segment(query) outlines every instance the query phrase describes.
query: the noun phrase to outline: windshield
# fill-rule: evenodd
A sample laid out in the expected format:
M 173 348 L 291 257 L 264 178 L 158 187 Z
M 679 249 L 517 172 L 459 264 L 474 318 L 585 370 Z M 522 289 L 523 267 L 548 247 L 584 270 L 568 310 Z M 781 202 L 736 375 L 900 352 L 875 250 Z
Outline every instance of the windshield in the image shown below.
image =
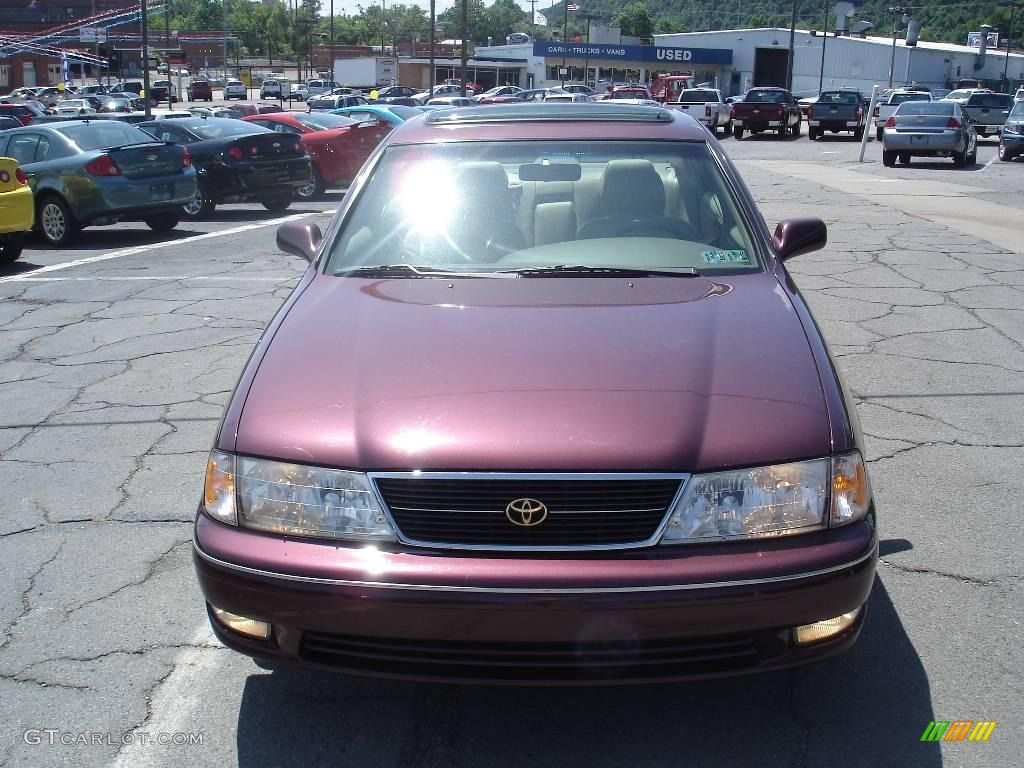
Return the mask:
M 762 103 L 786 103 L 786 96 L 785 92 L 780 91 L 752 90 L 746 93 L 745 102 Z
M 351 125 L 358 121 L 345 116 L 323 113 L 312 114 L 292 113 L 293 118 L 306 127 L 316 130 L 326 130 Z
M 899 106 L 894 114 L 898 116 L 915 115 L 926 115 L 949 116 L 954 115 L 954 104 L 951 102 L 907 102 Z
M 819 97 L 817 101 L 822 104 L 853 105 L 859 104 L 861 99 L 859 94 L 854 92 L 823 92 Z
M 413 107 L 398 105 L 388 106 L 388 110 L 403 120 L 407 120 L 420 115 L 422 112 L 418 109 Z
M 385 152 L 328 251 L 328 275 L 385 266 L 476 273 L 497 273 L 571 265 L 600 269 L 686 269 L 706 272 L 759 270 L 760 264 L 751 236 L 715 160 L 705 142 L 533 141 L 490 143 L 472 142 L 390 147 Z
M 98 123 L 55 126 L 53 129 L 61 133 L 83 150 L 105 149 L 133 144 L 154 143 L 153 137 L 144 131 L 132 125 L 116 121 L 104 121 Z
M 271 132 L 271 130 L 253 123 L 241 121 L 229 118 L 189 118 L 176 121 L 176 124 L 184 127 L 192 133 L 204 140 Z

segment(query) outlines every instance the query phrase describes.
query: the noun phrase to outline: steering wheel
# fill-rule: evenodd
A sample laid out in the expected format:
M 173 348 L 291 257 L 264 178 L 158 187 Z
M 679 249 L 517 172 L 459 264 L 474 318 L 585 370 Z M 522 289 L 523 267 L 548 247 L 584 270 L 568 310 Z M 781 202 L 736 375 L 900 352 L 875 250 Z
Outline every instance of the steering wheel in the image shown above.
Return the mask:
M 651 237 L 665 237 L 693 241 L 702 241 L 695 228 L 690 224 L 682 220 L 666 217 L 651 217 L 647 218 L 635 218 L 622 223 L 611 236 L 616 237 L 644 236 Z

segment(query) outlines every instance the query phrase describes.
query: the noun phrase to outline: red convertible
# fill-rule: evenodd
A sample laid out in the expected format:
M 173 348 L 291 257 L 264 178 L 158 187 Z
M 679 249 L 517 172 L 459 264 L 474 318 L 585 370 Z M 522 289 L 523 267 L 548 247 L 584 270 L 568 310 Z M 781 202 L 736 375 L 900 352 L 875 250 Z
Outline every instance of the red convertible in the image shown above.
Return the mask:
M 383 120 L 357 121 L 343 116 L 325 113 L 281 112 L 250 116 L 243 119 L 278 132 L 300 134 L 313 164 L 313 177 L 311 183 L 297 190 L 298 197 L 303 200 L 320 200 L 328 186 L 347 185 L 355 176 L 366 159 L 392 127 Z

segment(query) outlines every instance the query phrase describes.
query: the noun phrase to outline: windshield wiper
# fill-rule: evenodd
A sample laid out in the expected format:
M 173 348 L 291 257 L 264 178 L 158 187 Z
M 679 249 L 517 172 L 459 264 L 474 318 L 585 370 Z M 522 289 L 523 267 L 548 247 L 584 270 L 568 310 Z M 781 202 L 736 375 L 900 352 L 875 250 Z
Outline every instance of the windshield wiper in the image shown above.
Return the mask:
M 552 275 L 581 275 L 643 277 L 649 276 L 658 277 L 662 276 L 673 277 L 700 277 L 700 272 L 692 267 L 664 268 L 646 268 L 604 267 L 585 265 L 552 265 L 554 266 L 531 267 L 509 270 L 513 274 L 525 277 Z
M 491 277 L 503 278 L 514 277 L 514 274 L 491 271 L 460 271 L 441 269 L 404 264 L 365 266 L 346 269 L 335 272 L 335 276 L 372 277 L 421 277 L 425 278 L 438 277 Z

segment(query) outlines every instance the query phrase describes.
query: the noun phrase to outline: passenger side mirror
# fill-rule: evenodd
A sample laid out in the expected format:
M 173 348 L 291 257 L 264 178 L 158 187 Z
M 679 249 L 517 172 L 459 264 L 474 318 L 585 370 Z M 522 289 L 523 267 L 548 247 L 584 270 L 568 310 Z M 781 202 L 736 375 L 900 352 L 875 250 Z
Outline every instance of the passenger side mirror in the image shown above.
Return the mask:
M 298 256 L 310 262 L 314 260 L 319 245 L 322 239 L 322 232 L 316 224 L 300 221 L 290 221 L 281 225 L 278 229 L 276 237 L 277 246 L 283 252 Z
M 818 218 L 799 218 L 782 221 L 777 225 L 773 239 L 778 258 L 783 261 L 807 253 L 821 249 L 827 244 L 827 228 L 824 222 Z

